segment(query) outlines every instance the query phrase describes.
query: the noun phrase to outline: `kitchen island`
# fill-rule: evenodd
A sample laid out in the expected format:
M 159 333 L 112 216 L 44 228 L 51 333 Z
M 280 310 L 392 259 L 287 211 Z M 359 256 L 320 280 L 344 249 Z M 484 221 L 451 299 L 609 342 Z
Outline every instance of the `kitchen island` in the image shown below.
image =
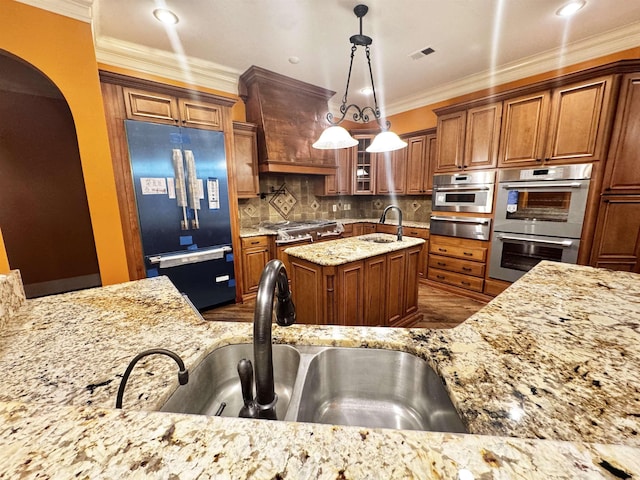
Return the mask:
M 439 330 L 297 325 L 273 328 L 275 343 L 328 345 L 403 350 L 426 359 L 442 377 L 470 434 L 450 434 L 185 415 L 155 412 L 177 386 L 175 364 L 165 358 L 150 357 L 137 365 L 128 383 L 122 411 L 113 409 L 120 376 L 133 356 L 148 347 L 166 347 L 180 354 L 190 369 L 212 350 L 228 344 L 250 342 L 252 325 L 245 323 L 204 322 L 164 277 L 25 301 L 7 320 L 0 334 L 0 366 L 3 376 L 0 398 L 0 475 L 4 478 L 132 478 L 356 478 L 496 478 L 637 478 L 640 474 L 639 402 L 640 380 L 640 276 L 544 261 L 471 318 L 452 330 Z
M 420 238 L 405 237 L 400 240 L 394 235 L 378 233 L 288 248 L 284 251 L 288 255 L 289 273 L 294 303 L 298 306 L 298 319 L 301 323 L 375 326 L 402 326 L 416 322 L 422 317 L 418 312 L 418 273 L 421 248 L 425 241 Z

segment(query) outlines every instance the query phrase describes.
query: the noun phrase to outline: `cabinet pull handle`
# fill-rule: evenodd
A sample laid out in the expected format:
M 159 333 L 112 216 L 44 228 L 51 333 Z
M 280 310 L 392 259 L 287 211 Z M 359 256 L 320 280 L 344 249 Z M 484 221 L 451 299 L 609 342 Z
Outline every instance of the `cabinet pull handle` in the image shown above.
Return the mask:
M 439 262 L 438 260 L 437 265 L 441 266 L 445 266 L 448 265 L 444 262 Z
M 468 267 L 462 267 L 462 270 L 468 272 L 472 271 L 472 269 Z
M 445 276 L 440 275 L 436 275 L 437 278 L 443 280 L 445 279 Z
M 461 284 L 466 286 L 470 286 L 471 285 L 470 282 L 461 281 Z
M 447 252 L 447 249 L 439 248 L 438 247 L 438 251 L 443 252 Z
M 463 252 L 463 255 L 468 256 L 473 256 L 473 253 L 471 252 Z
M 254 245 L 258 244 L 261 242 L 259 241 L 252 241 L 251 244 Z

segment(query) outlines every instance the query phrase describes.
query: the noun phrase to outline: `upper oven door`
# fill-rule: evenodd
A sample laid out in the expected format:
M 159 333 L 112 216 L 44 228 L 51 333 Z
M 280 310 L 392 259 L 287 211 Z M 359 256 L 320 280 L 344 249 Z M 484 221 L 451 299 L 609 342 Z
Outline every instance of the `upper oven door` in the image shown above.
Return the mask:
M 580 238 L 587 201 L 590 180 L 563 180 L 559 181 L 505 182 L 498 184 L 494 231 Z
M 464 212 L 485 213 L 492 213 L 494 185 L 484 184 L 486 185 L 434 185 L 433 189 L 432 206 L 432 211 Z

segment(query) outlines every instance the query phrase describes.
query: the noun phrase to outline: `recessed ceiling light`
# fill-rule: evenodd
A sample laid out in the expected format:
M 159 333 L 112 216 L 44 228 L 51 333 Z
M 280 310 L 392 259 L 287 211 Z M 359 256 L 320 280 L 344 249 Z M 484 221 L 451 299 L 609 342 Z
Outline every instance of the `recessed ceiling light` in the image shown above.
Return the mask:
M 153 10 L 154 17 L 159 21 L 163 23 L 172 25 L 177 24 L 179 20 L 176 14 L 169 10 L 161 8 Z
M 585 6 L 586 2 L 585 0 L 577 0 L 569 2 L 556 11 L 556 15 L 566 17 L 572 16 L 574 14 Z
M 372 95 L 373 91 L 372 87 L 364 87 L 360 89 L 360 93 L 364 95 Z
M 294 65 L 299 63 L 300 62 L 300 58 L 295 56 L 292 56 L 288 58 L 289 63 L 294 64 Z

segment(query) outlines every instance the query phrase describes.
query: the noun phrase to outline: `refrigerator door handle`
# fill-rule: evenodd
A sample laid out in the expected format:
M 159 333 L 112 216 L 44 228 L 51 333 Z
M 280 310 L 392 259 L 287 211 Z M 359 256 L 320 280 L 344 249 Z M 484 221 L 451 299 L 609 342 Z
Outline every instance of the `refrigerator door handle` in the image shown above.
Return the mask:
M 185 150 L 184 152 L 186 165 L 187 177 L 188 193 L 189 207 L 193 210 L 194 216 L 191 227 L 194 229 L 199 229 L 198 211 L 200 208 L 200 190 L 197 177 L 194 154 L 192 150 Z
M 204 249 L 192 252 L 184 253 L 161 255 L 151 256 L 147 258 L 151 264 L 157 265 L 161 268 L 168 268 L 188 264 L 198 263 L 206 261 L 219 259 L 223 258 L 224 254 L 232 251 L 231 247 L 227 246 L 209 249 Z
M 186 210 L 187 206 L 187 201 L 185 177 L 182 152 L 180 149 L 172 149 L 172 160 L 175 177 L 175 185 L 177 205 L 182 208 L 183 218 L 181 225 L 182 230 L 188 230 L 188 223 Z

